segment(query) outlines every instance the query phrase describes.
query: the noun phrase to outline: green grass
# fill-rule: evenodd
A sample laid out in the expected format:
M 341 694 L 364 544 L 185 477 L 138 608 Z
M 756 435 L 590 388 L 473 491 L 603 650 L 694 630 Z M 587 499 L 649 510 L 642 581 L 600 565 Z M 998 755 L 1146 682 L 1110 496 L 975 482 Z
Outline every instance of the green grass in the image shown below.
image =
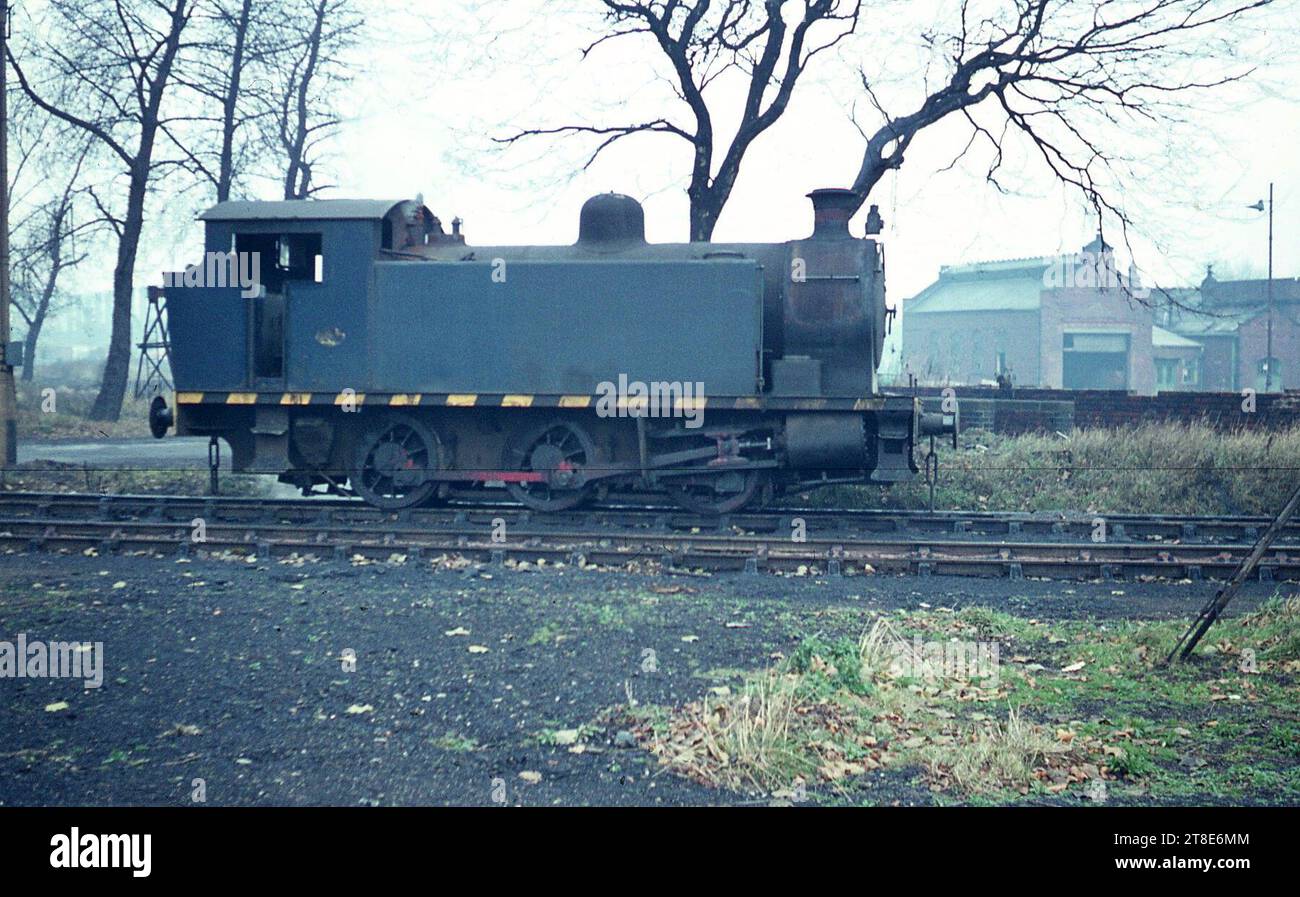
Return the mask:
M 842 689 L 854 694 L 864 694 L 870 689 L 864 678 L 858 642 L 842 637 L 829 642 L 815 635 L 803 639 L 789 658 L 788 666 L 792 672 L 802 677 L 801 687 L 810 694 L 821 696 Z
M 1136 800 L 1293 802 L 1300 799 L 1300 723 L 1296 685 L 1300 657 L 1293 648 L 1300 628 L 1300 595 L 1274 598 L 1255 612 L 1219 621 L 1190 663 L 1162 665 L 1186 621 L 1077 620 L 1035 623 L 981 606 L 958 611 L 895 611 L 878 616 L 859 640 L 820 634 L 808 636 L 777 666 L 745 674 L 738 685 L 677 708 L 638 708 L 639 718 L 655 720 L 639 730 L 645 744 L 669 769 L 706 783 L 772 795 L 815 786 L 834 801 L 852 801 L 858 777 L 891 769 L 930 790 L 939 802 L 1009 803 L 1063 798 L 1090 799 L 1100 783 L 1108 800 Z M 917 638 L 930 647 L 995 641 L 1000 647 L 995 676 L 957 675 L 899 660 L 916 657 Z
M 472 737 L 452 733 L 448 733 L 432 740 L 432 745 L 439 750 L 461 753 L 471 753 L 479 748 L 478 742 Z
M 1076 430 L 1064 438 L 1054 435 L 998 436 L 981 430 L 962 433 L 960 450 L 940 449 L 940 476 L 936 486 L 936 507 L 948 509 L 1019 511 L 1070 510 L 1089 513 L 1132 513 L 1265 515 L 1277 513 L 1300 474 L 1300 426 L 1280 431 L 1221 432 L 1201 423 L 1145 425 L 1121 431 L 1096 429 Z M 878 487 L 837 487 L 792 497 L 794 502 L 841 506 L 927 508 L 929 490 L 923 479 L 885 490 Z
M 525 643 L 531 646 L 551 646 L 565 637 L 563 629 L 550 623 L 546 623 L 531 633 Z
M 1023 618 L 984 606 L 967 606 L 958 612 L 956 618 L 959 623 L 969 625 L 976 635 L 989 639 L 1011 639 L 1027 642 L 1035 642 L 1046 638 L 1041 626 L 1036 626 Z

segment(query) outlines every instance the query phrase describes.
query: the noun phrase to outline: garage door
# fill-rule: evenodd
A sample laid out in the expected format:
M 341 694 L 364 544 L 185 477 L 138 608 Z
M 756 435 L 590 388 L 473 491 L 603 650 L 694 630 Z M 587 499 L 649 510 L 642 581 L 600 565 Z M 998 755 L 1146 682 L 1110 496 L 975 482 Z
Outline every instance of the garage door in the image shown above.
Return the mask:
M 1069 389 L 1105 389 L 1128 390 L 1129 352 L 1129 334 L 1111 333 L 1066 333 L 1063 337 L 1063 387 Z

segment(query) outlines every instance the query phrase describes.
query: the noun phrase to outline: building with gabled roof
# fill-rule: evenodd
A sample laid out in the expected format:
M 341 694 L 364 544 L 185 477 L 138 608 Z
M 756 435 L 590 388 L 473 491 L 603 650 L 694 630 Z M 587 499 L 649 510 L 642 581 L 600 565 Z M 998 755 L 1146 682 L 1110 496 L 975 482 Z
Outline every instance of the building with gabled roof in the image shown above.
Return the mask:
M 1246 387 L 1264 391 L 1268 384 L 1268 365 L 1272 365 L 1272 390 L 1300 389 L 1300 278 L 1275 278 L 1272 282 L 1272 314 L 1269 313 L 1269 285 L 1266 279 L 1219 281 L 1210 269 L 1198 288 L 1181 290 L 1161 309 L 1159 317 L 1162 325 L 1182 336 L 1200 343 L 1203 348 L 1201 388 L 1219 391 L 1237 391 Z M 1270 316 L 1272 320 L 1272 354 L 1270 363 L 1268 332 Z
M 1117 273 L 1109 246 L 1096 239 L 1072 255 L 1020 258 L 941 267 L 938 280 L 903 305 L 903 359 L 905 376 L 915 375 L 921 383 L 991 383 L 1007 375 L 1018 385 L 1063 388 L 1121 389 L 1149 395 L 1157 389 L 1153 349 L 1153 315 L 1137 278 Z M 1187 347 L 1169 347 L 1181 354 Z
M 1300 279 L 1274 279 L 1272 286 L 1272 357 L 1268 354 L 1269 305 L 1267 280 L 1218 281 L 1210 271 L 1198 287 L 1144 288 L 1135 274 L 1118 275 L 1109 246 L 1095 239 L 1075 255 L 1018 258 L 940 267 L 938 280 L 902 305 L 903 382 L 914 376 L 922 384 L 993 384 L 1006 375 L 1017 385 L 1056 388 L 1117 389 L 1141 394 L 1185 390 L 1236 391 L 1248 387 L 1263 391 L 1270 363 L 1274 391 L 1300 388 Z

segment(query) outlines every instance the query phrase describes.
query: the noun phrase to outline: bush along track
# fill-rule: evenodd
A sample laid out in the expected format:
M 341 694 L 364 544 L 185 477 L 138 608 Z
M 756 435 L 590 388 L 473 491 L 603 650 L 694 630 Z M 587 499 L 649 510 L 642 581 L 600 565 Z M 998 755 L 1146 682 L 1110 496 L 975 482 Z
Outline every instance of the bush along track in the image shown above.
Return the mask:
M 972 605 L 961 610 L 896 610 L 877 614 L 858 639 L 808 634 L 771 668 L 738 676 L 737 686 L 716 686 L 702 699 L 675 708 L 634 706 L 625 710 L 639 739 L 665 769 L 710 786 L 739 790 L 770 799 L 875 802 L 873 780 L 895 772 L 909 776 L 937 802 L 1300 803 L 1300 596 L 1276 596 L 1254 613 L 1220 622 L 1193 662 L 1167 668 L 1158 666 L 1183 621 L 1082 620 L 1045 622 Z

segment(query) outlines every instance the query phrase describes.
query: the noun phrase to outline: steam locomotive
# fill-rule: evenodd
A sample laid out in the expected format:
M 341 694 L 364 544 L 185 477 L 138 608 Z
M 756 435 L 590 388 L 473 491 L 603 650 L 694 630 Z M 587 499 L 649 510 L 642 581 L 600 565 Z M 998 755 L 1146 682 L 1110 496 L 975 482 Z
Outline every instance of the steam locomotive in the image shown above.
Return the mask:
M 848 228 L 856 196 L 845 189 L 813 191 L 814 229 L 809 238 L 774 244 L 647 244 L 642 206 L 629 196 L 595 195 L 581 209 L 578 239 L 572 246 L 474 246 L 466 243 L 459 218 L 447 229 L 420 201 L 326 200 L 222 203 L 205 212 L 205 260 L 164 277 L 175 407 L 159 395 L 149 410 L 152 432 L 219 437 L 229 444 L 235 471 L 272 473 L 304 490 L 356 495 L 383 509 L 400 509 L 444 499 L 512 498 L 537 511 L 569 510 L 589 499 L 648 501 L 667 496 L 694 512 L 726 514 L 784 491 L 832 483 L 897 483 L 917 476 L 914 447 L 922 435 L 956 434 L 956 415 L 923 415 L 917 398 L 881 393 L 876 378 L 891 312 L 884 303 L 884 249 L 873 235 L 855 239 Z

